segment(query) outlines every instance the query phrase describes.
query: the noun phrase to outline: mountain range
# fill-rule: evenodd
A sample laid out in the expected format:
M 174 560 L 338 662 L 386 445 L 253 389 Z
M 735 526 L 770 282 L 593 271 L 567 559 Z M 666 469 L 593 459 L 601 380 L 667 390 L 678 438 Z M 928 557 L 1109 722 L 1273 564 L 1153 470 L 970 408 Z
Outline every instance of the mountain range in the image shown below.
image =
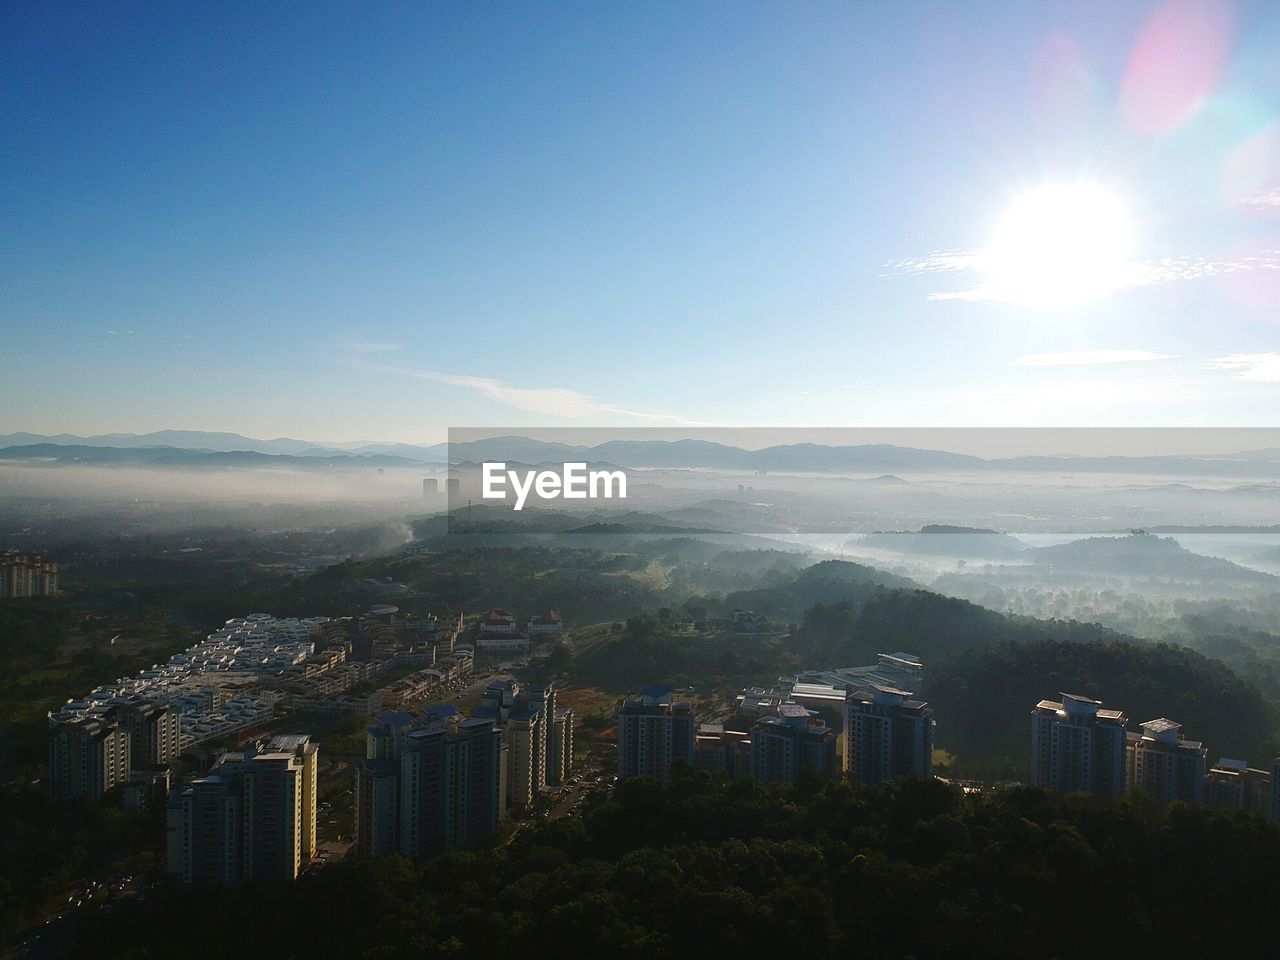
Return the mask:
M 826 445 L 810 443 L 785 444 L 752 450 L 704 440 L 613 440 L 587 447 L 515 436 L 490 438 L 461 443 L 422 445 L 388 442 L 319 443 L 292 438 L 256 439 L 232 433 L 168 430 L 144 434 L 107 434 L 85 437 L 63 434 L 50 436 L 28 433 L 0 434 L 0 459 L 92 459 L 100 463 L 131 459 L 99 451 L 171 450 L 169 458 L 148 455 L 139 459 L 215 463 L 220 460 L 198 455 L 243 453 L 326 461 L 339 457 L 358 463 L 405 467 L 463 461 L 505 460 L 534 464 L 586 460 L 633 468 L 872 473 L 952 471 L 995 472 L 1030 472 L 1232 477 L 1255 480 L 1280 480 L 1280 449 L 1261 449 L 1224 456 L 1030 456 L 990 459 L 959 453 L 886 444 Z

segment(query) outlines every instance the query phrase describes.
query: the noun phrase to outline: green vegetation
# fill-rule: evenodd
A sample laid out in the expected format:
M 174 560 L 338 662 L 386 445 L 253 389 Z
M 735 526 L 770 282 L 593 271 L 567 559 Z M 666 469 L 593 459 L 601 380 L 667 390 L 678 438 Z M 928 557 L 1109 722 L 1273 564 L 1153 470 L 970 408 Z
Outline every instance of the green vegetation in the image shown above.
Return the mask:
M 1220 756 L 1243 757 L 1261 763 L 1275 754 L 1280 723 L 1276 704 L 1224 665 L 1185 648 L 1111 640 L 1087 643 L 1044 640 L 969 648 L 938 656 L 927 663 L 929 698 L 936 711 L 938 744 L 957 756 L 950 770 L 965 775 L 1004 778 L 1027 777 L 1030 710 L 1041 699 L 1056 699 L 1060 691 L 1090 695 L 1115 708 L 1124 709 L 1133 724 L 1165 716 L 1182 723 L 1184 735 L 1207 744 L 1211 764 Z
M 14 931 L 39 922 L 64 903 L 68 891 L 79 878 L 135 873 L 140 875 L 162 861 L 165 832 L 163 809 L 146 813 L 126 813 L 118 809 L 90 804 L 51 805 L 40 784 L 10 783 L 0 787 L 0 821 L 6 825 L 0 833 L 0 931 Z
M 1280 868 L 1280 831 L 1252 817 L 1177 806 L 1162 814 L 1142 797 L 1110 802 L 1025 788 L 969 800 L 942 783 L 905 780 L 882 789 L 813 782 L 767 791 L 684 769 L 666 789 L 646 780 L 628 781 L 580 819 L 531 825 L 500 849 L 452 855 L 414 864 L 397 857 L 329 866 L 291 885 L 199 894 L 169 889 L 153 907 L 127 906 L 93 922 L 79 939 L 79 956 L 140 958 L 169 956 L 177 943 L 189 957 L 224 957 L 244 950 L 244 924 L 215 921 L 193 934 L 191 917 L 271 917 L 280 920 L 253 925 L 253 952 L 264 956 L 482 958 L 502 955 L 643 958 L 745 954 L 820 957 L 981 957 L 1215 956 L 1226 930 L 1233 953 L 1264 956 L 1270 943 L 1270 880 Z
M 0 711 L 0 782 L 19 773 L 32 773 L 47 757 L 47 712 L 100 683 L 141 669 L 191 643 L 191 631 L 165 621 L 159 611 L 148 609 L 125 613 L 77 612 L 54 600 L 0 600 Z

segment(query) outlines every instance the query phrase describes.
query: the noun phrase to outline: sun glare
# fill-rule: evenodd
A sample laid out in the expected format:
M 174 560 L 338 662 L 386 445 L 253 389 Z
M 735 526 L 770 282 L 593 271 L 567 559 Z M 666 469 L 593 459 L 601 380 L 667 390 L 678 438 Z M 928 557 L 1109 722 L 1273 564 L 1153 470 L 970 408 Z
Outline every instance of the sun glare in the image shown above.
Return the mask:
M 1132 261 L 1132 224 L 1127 206 L 1119 195 L 1092 183 L 1047 185 L 1017 197 L 1001 218 L 992 242 L 979 256 L 986 284 L 1000 300 L 1045 308 L 1071 308 L 1133 284 L 1135 266 Z

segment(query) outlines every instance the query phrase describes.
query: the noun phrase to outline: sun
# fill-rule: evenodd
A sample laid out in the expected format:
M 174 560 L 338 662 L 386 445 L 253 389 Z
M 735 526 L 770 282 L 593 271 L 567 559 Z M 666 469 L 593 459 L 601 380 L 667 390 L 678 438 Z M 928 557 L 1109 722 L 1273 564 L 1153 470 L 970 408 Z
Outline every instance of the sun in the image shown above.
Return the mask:
M 1045 185 L 1016 197 L 1001 218 L 991 242 L 979 255 L 979 266 L 989 291 L 1003 301 L 1045 308 L 1072 308 L 1134 284 L 1136 266 L 1132 260 L 1133 228 L 1128 206 L 1119 194 L 1092 182 Z

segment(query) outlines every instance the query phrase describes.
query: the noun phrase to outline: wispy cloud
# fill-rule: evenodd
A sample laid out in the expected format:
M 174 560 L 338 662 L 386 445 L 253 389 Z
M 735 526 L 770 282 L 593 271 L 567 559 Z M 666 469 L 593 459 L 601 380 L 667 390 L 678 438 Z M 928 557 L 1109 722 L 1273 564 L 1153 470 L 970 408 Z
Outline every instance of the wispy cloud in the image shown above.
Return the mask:
M 1213 359 L 1208 362 L 1210 367 L 1231 371 L 1239 379 L 1269 383 L 1280 383 L 1280 353 L 1268 352 L 1264 353 L 1235 354 Z
M 1246 198 L 1239 202 L 1242 206 L 1265 210 L 1280 208 L 1280 186 Z
M 343 345 L 346 350 L 355 355 L 360 356 L 394 352 L 398 351 L 403 348 L 401 344 L 386 342 L 378 342 L 359 341 L 355 342 L 349 342 Z
M 131 329 L 123 330 L 118 330 L 112 329 L 106 331 L 108 335 L 119 336 L 135 335 L 135 331 Z
M 1280 270 L 1280 250 L 1264 250 L 1256 254 L 1229 258 L 1198 256 L 1169 257 L 1156 260 L 1132 260 L 1117 264 L 1103 276 L 1095 275 L 1089 278 L 1096 287 L 1093 294 L 1104 295 L 1147 286 L 1235 273 L 1265 270 Z M 954 252 L 936 251 L 919 258 L 896 260 L 888 263 L 882 277 L 901 277 L 945 273 L 964 273 L 973 276 L 973 284 L 963 289 L 933 292 L 927 296 L 930 301 L 1022 302 L 1024 291 L 1014 282 L 1007 282 L 981 252 Z
M 1176 358 L 1176 355 L 1143 350 L 1125 349 L 1110 349 L 1036 354 L 1019 357 L 1013 361 L 1013 365 L 1026 366 L 1085 366 L 1151 362 Z
M 400 347 L 392 344 L 347 344 L 353 358 L 363 368 L 388 375 L 406 377 L 466 389 L 493 401 L 517 410 L 560 418 L 586 421 L 603 416 L 625 417 L 646 422 L 685 426 L 699 425 L 679 416 L 632 410 L 606 403 L 574 390 L 561 387 L 516 387 L 500 379 L 453 373 L 404 365 L 372 361 L 369 357 L 396 351 Z

